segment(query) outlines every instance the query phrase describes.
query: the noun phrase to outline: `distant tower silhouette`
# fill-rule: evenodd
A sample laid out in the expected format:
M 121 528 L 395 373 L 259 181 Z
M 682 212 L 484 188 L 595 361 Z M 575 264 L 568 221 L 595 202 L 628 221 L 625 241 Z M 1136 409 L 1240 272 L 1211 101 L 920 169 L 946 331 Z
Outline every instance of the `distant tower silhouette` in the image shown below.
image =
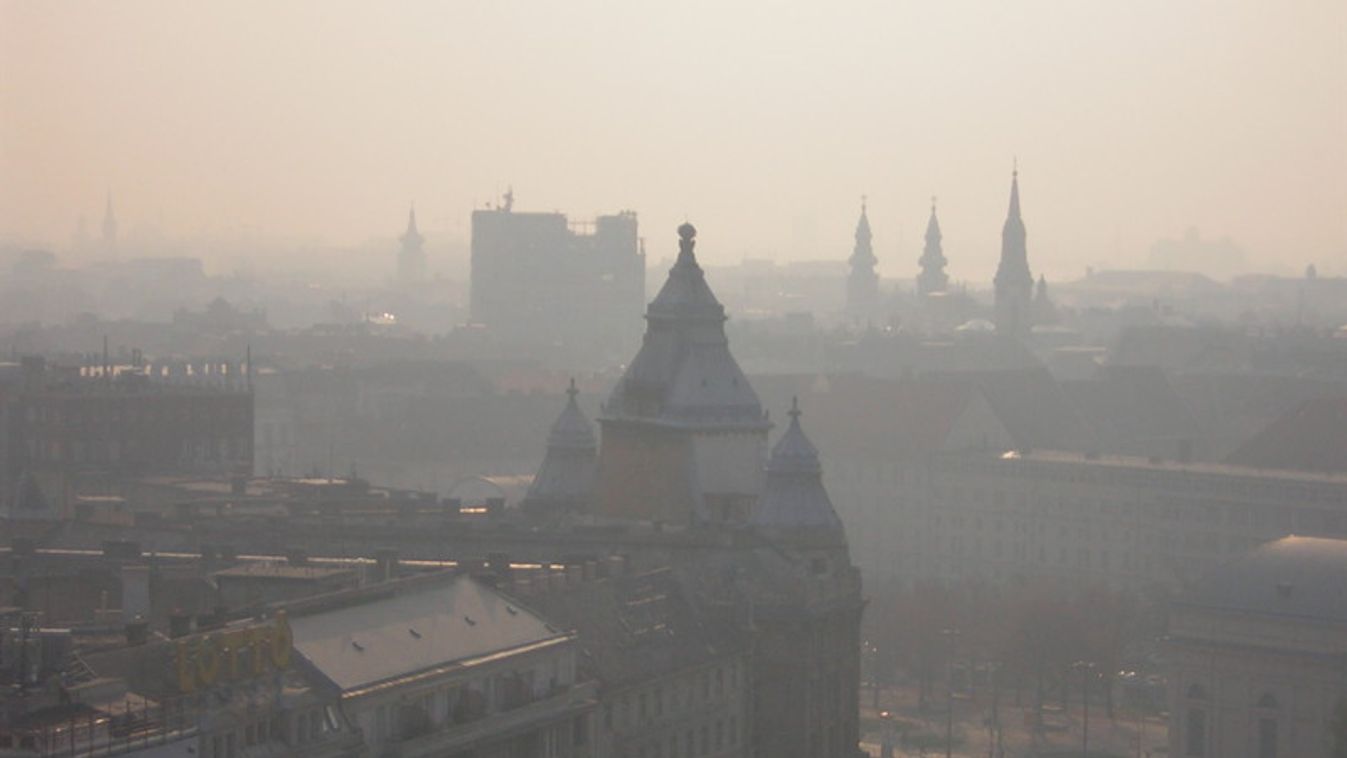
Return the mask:
M 1041 274 L 1036 287 L 1033 305 L 1033 322 L 1037 325 L 1050 325 L 1058 323 L 1059 317 L 1056 306 L 1051 299 L 1048 290 L 1048 285 L 1045 277 Z
M 110 257 L 116 255 L 118 240 L 118 224 L 114 213 L 111 192 L 109 191 L 106 198 L 105 213 L 102 225 L 102 232 L 101 245 L 103 254 Z
M 1008 214 L 1003 227 L 1001 257 L 994 281 L 995 289 L 995 315 L 997 332 L 1003 335 L 1024 339 L 1029 336 L 1032 322 L 1031 307 L 1034 283 L 1027 260 L 1026 231 L 1021 215 L 1017 166 L 1012 175 L 1012 183 Z
M 847 311 L 849 316 L 857 321 L 870 320 L 876 317 L 879 298 L 878 286 L 879 278 L 875 270 L 878 261 L 873 252 L 871 231 L 867 215 L 866 202 L 863 196 L 860 217 L 856 226 L 853 252 L 848 261 L 851 268 L 847 283 Z
M 948 276 L 944 270 L 947 262 L 942 249 L 942 235 L 937 217 L 935 199 L 932 198 L 931 212 L 926 232 L 923 253 L 918 262 L 921 270 L 917 278 L 917 291 L 919 295 L 927 295 L 934 292 L 942 292 L 948 289 Z
M 423 247 L 424 237 L 418 232 L 414 204 L 409 212 L 408 224 L 406 230 L 400 239 L 401 247 L 398 257 L 398 279 L 400 284 L 404 286 L 414 285 L 424 281 L 426 273 L 426 259 Z

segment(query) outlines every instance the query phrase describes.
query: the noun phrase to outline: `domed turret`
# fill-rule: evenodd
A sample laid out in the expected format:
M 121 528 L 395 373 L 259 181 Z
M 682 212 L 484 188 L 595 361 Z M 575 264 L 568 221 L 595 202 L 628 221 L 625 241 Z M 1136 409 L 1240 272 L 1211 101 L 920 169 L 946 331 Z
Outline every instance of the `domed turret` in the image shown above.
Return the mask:
M 535 514 L 576 510 L 584 508 L 592 492 L 597 451 L 597 440 L 591 425 L 579 407 L 577 401 L 578 390 L 573 379 L 567 391 L 568 399 L 565 407 L 550 430 L 546 455 L 522 504 L 523 509 Z
M 821 481 L 822 470 L 817 450 L 803 431 L 799 421 L 801 413 L 797 401 L 793 399 L 790 414 L 790 425 L 773 448 L 766 470 L 766 478 L 763 494 L 751 521 L 754 526 L 768 531 L 783 530 L 800 530 L 842 533 L 842 524 Z

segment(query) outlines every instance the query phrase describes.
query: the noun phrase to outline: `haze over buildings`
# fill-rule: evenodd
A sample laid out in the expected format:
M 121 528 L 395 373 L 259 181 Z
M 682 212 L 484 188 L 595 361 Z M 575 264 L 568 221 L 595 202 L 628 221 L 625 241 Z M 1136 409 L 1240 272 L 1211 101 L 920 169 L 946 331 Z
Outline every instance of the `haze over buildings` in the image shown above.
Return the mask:
M 311 758 L 866 758 L 1149 755 L 1302 758 L 1347 754 L 1347 130 L 1347 5 L 1316 1 L 757 4 L 349 2 L 190 6 L 158 0 L 92 5 L 0 1 L 0 758 L 295 755 Z
M 671 228 L 688 216 L 724 235 L 707 265 L 756 258 L 815 260 L 847 251 L 857 197 L 867 192 L 881 274 L 906 275 L 920 246 L 930 195 L 938 195 L 950 275 L 956 280 L 987 280 L 995 268 L 1005 175 L 1017 155 L 1034 222 L 1030 243 L 1041 271 L 1054 280 L 1096 269 L 1146 265 L 1152 244 L 1196 228 L 1211 239 L 1230 238 L 1247 251 L 1248 267 L 1292 273 L 1315 261 L 1323 274 L 1347 272 L 1347 54 L 1343 40 L 1347 9 L 1332 0 L 1087 3 L 774 3 L 755 5 L 578 2 L 563 5 L 315 2 L 197 7 L 156 0 L 109 4 L 5 1 L 0 7 L 0 170 L 0 237 L 59 250 L 68 248 L 81 217 L 93 236 L 109 189 L 115 197 L 121 240 L 265 239 L 348 248 L 399 234 L 409 201 L 416 201 L 423 234 L 467 241 L 466 208 L 481 207 L 513 184 L 526 207 L 588 217 L 615 208 L 635 208 L 649 228 Z M 249 252 L 218 243 L 210 252 L 212 270 L 228 270 Z

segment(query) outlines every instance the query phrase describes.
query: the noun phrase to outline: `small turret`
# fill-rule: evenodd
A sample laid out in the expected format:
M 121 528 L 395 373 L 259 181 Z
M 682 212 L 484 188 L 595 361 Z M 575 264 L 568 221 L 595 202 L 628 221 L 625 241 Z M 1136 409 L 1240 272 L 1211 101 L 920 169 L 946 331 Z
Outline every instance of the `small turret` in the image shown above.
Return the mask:
M 767 467 L 763 494 L 751 520 L 751 525 L 765 533 L 781 537 L 815 536 L 846 544 L 841 522 L 822 483 L 822 469 L 817 450 L 804 432 L 799 421 L 801 414 L 797 400 L 793 398 L 789 426 L 774 446 Z
M 545 457 L 521 506 L 532 515 L 553 514 L 584 509 L 592 493 L 597 453 L 597 441 L 592 426 L 577 404 L 578 389 L 573 378 L 567 390 L 568 399 L 566 405 L 550 430 Z

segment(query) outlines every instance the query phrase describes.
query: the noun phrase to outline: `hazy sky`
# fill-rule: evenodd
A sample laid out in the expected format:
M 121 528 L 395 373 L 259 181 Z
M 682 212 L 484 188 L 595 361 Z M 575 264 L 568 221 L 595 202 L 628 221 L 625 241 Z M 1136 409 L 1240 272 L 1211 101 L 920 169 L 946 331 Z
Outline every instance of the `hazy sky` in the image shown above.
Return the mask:
M 639 211 L 652 259 L 674 253 L 674 226 L 686 216 L 701 229 L 699 252 L 713 262 L 734 262 L 745 256 L 810 259 L 847 256 L 861 193 L 868 194 L 882 272 L 905 277 L 914 270 L 931 195 L 937 195 L 953 276 L 981 280 L 995 268 L 1012 158 L 1019 158 L 1031 264 L 1055 277 L 1144 260 L 1151 241 L 1197 226 L 1205 236 L 1235 238 L 1263 266 L 1347 274 L 1347 3 L 1342 0 L 892 0 L 870 3 L 611 0 L 438 2 L 240 2 L 0 0 L 0 236 L 68 245 L 81 213 L 96 230 L 106 189 L 113 192 L 124 231 L 151 224 L 169 237 L 253 233 L 346 245 L 398 233 L 413 198 L 429 231 L 466 237 L 469 211 L 513 183 L 520 210 L 565 210 L 578 217 L 629 207 Z

